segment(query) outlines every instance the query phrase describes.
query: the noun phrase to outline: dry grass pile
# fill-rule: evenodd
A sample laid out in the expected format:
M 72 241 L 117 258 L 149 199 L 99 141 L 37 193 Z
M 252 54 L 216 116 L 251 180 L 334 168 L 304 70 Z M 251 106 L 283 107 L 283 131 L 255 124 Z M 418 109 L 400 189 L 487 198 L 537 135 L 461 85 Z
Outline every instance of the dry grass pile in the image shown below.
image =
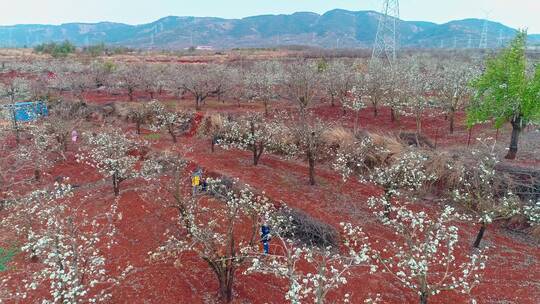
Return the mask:
M 460 185 L 464 170 L 468 164 L 467 160 L 463 158 L 468 154 L 460 150 L 445 152 L 447 151 L 426 151 L 428 158 L 426 165 L 426 169 L 427 173 L 438 177 L 434 183 L 440 189 L 448 190 L 457 188 Z
M 212 136 L 219 132 L 222 128 L 223 127 L 225 118 L 220 114 L 218 113 L 211 113 L 213 114 L 206 115 L 203 120 L 201 124 L 201 126 L 197 131 L 199 136 Z
M 346 147 L 354 144 L 355 139 L 353 134 L 348 130 L 340 126 L 336 126 L 326 131 L 322 134 L 323 140 L 327 146 L 332 147 Z

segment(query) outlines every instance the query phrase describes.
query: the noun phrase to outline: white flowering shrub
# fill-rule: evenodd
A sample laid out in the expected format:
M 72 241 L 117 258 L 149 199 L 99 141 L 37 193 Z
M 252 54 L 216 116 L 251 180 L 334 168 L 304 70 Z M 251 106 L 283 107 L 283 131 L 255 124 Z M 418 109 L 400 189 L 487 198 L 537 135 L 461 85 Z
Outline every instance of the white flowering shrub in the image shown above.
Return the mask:
M 455 212 L 453 208 L 448 206 L 439 214 L 431 216 L 423 211 L 414 211 L 407 207 L 394 204 L 389 206 L 389 210 L 393 216 L 389 218 L 387 211 L 378 207 L 374 207 L 374 213 L 381 223 L 395 233 L 398 239 L 375 247 L 380 249 L 372 249 L 371 255 L 383 272 L 391 274 L 392 278 L 419 296 L 421 304 L 427 303 L 429 297 L 445 291 L 456 291 L 464 293 L 470 293 L 471 289 L 480 283 L 480 273 L 484 269 L 487 258 L 481 251 L 477 250 L 471 254 L 465 254 L 470 251 L 459 245 L 458 227 L 452 224 L 454 221 L 468 219 Z
M 527 205 L 523 207 L 523 212 L 526 217 L 531 224 L 531 225 L 535 226 L 540 225 L 540 201 L 539 201 L 534 204 L 531 201 L 531 205 Z
M 452 197 L 454 201 L 462 205 L 475 214 L 480 224 L 480 229 L 474 244 L 475 248 L 479 246 L 485 231 L 491 222 L 507 219 L 519 213 L 521 208 L 521 203 L 518 197 L 514 194 L 506 183 L 510 180 L 500 173 L 496 171 L 495 167 L 498 162 L 496 155 L 490 152 L 486 153 L 476 149 L 472 154 L 476 161 L 477 167 L 471 166 L 464 167 L 459 180 L 459 185 L 452 192 Z
M 165 243 L 149 254 L 152 260 L 173 260 L 176 264 L 181 262 L 182 254 L 186 252 L 194 252 L 210 266 L 219 283 L 219 292 L 221 297 L 224 301 L 231 302 L 233 295 L 233 283 L 237 269 L 247 260 L 246 251 L 256 245 L 258 224 L 265 215 L 269 213 L 273 206 L 265 197 L 254 194 L 247 187 L 243 187 L 239 190 L 234 189 L 236 184 L 231 185 L 219 179 L 207 179 L 208 191 L 213 197 L 183 195 L 179 198 L 175 198 L 176 203 L 180 205 L 176 229 L 169 230 L 164 234 L 167 239 Z M 247 235 L 243 227 L 240 233 L 241 225 L 249 227 Z M 210 208 L 207 204 L 212 204 Z

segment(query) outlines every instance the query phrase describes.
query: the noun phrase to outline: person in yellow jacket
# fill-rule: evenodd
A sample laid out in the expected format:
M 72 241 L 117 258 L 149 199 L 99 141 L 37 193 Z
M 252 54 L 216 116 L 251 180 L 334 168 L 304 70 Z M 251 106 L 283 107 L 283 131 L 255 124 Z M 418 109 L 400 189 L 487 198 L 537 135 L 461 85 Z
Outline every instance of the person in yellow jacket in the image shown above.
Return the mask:
M 202 170 L 199 166 L 195 171 L 192 176 L 192 179 L 193 195 L 196 195 L 198 191 L 201 184 L 202 172 Z

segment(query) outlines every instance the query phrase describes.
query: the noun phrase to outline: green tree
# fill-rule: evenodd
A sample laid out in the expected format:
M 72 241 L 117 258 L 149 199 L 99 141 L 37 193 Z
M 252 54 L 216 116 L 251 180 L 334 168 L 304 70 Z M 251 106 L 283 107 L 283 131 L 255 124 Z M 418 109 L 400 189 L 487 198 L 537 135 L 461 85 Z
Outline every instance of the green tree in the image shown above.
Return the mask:
M 497 57 L 488 59 L 485 72 L 479 77 L 472 81 L 472 87 L 476 92 L 467 113 L 467 121 L 469 128 L 476 124 L 490 120 L 494 121 L 495 127 L 499 128 L 508 121 L 512 126 L 512 133 L 509 151 L 506 157 L 508 159 L 514 159 L 517 153 L 519 136 L 524 126 L 530 123 L 540 122 L 540 66 L 536 66 L 536 70 L 533 74 L 527 73 L 526 52 L 526 43 L 527 35 L 526 31 L 520 31 L 507 49 L 503 50 Z

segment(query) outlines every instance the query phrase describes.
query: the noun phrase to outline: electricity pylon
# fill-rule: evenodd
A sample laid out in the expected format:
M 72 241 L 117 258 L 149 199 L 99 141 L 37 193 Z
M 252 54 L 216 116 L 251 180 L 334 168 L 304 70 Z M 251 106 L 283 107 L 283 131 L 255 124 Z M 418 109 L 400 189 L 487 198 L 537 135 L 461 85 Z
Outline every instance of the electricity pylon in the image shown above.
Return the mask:
M 487 49 L 488 41 L 488 23 L 487 18 L 484 22 L 479 47 L 481 49 Z
M 480 40 L 479 48 L 482 49 L 487 49 L 488 45 L 488 22 L 491 11 L 485 11 L 485 17 L 481 35 Z
M 384 0 L 383 8 L 380 17 L 374 45 L 373 44 L 372 61 L 377 58 L 385 59 L 391 64 L 395 61 L 397 54 L 399 34 L 397 24 L 399 20 L 399 0 Z

